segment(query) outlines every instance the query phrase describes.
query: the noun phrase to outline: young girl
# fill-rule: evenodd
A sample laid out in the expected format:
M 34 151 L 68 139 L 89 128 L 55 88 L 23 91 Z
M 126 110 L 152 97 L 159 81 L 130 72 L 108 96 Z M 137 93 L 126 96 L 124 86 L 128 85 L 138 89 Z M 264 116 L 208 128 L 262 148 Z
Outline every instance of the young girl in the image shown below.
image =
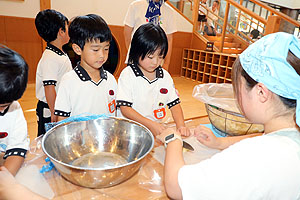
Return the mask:
M 124 117 L 137 121 L 149 128 L 154 135 L 158 135 L 165 129 L 163 125 L 159 123 L 166 115 L 166 105 L 170 109 L 178 130 L 183 135 L 189 135 L 189 130 L 185 127 L 184 120 L 179 98 L 176 92 L 173 81 L 169 73 L 160 66 L 168 51 L 168 46 L 167 37 L 161 27 L 151 23 L 147 23 L 139 27 L 133 36 L 128 61 L 129 65 L 122 71 L 118 80 L 117 103 L 117 107 L 120 107 L 121 112 Z
M 254 123 L 263 123 L 266 131 L 263 135 L 245 139 L 237 137 L 216 138 L 210 130 L 200 127 L 195 130 L 195 134 L 199 141 L 207 146 L 224 150 L 210 158 L 194 165 L 184 165 L 182 154 L 181 136 L 168 136 L 174 132 L 167 130 L 158 137 L 167 144 L 165 163 L 165 185 L 168 195 L 175 199 L 228 199 L 232 200 L 249 199 L 300 199 L 300 134 L 299 129 L 300 119 L 300 43 L 294 36 L 286 33 L 274 33 L 266 36 L 250 46 L 240 56 L 234 64 L 233 73 L 233 83 L 237 99 L 241 110 L 247 119 Z

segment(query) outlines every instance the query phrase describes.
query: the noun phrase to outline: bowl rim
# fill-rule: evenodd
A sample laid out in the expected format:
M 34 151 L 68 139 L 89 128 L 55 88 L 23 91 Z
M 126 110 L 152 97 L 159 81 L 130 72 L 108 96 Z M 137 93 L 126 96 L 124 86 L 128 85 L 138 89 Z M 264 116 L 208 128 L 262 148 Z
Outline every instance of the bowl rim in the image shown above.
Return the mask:
M 152 139 L 151 147 L 149 149 L 144 155 L 137 159 L 132 161 L 125 164 L 120 165 L 112 167 L 91 168 L 87 167 L 80 167 L 71 165 L 58 160 L 52 157 L 45 149 L 44 144 L 47 137 L 52 133 L 55 128 L 69 124 L 74 123 L 81 123 L 81 121 L 79 121 L 69 122 L 57 125 L 48 130 L 44 135 L 42 139 L 42 149 L 46 156 L 50 158 L 50 160 L 67 167 L 69 167 L 73 169 L 84 170 L 111 170 L 119 168 L 125 167 L 134 163 L 136 163 L 140 161 L 148 155 L 152 150 L 154 146 L 155 140 L 153 135 L 151 131 L 145 126 L 140 123 L 133 120 L 128 119 L 119 117 L 109 116 L 107 117 L 100 117 L 92 120 L 97 120 L 102 119 L 106 120 L 111 119 L 115 119 L 130 122 L 139 126 L 140 126 L 148 131 L 145 131 L 149 134 Z M 90 120 L 86 120 L 89 121 L 91 121 Z

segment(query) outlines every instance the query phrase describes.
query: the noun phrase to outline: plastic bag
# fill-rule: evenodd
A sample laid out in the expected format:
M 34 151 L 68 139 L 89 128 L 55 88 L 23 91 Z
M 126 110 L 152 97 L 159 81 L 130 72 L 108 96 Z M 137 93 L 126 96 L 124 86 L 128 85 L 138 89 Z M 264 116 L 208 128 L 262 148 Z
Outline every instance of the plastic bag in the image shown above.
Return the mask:
M 70 117 L 58 122 L 54 122 L 48 123 L 45 124 L 45 128 L 46 132 L 55 126 L 66 123 L 73 122 L 86 121 L 101 118 L 105 118 L 109 117 L 108 115 L 104 114 L 99 115 L 87 113 L 84 113 L 82 114 Z
M 225 110 L 237 113 L 240 113 L 234 94 L 232 84 L 224 83 L 210 83 L 206 84 L 200 84 L 195 86 L 193 92 L 193 97 L 202 102 L 208 104 L 221 108 Z

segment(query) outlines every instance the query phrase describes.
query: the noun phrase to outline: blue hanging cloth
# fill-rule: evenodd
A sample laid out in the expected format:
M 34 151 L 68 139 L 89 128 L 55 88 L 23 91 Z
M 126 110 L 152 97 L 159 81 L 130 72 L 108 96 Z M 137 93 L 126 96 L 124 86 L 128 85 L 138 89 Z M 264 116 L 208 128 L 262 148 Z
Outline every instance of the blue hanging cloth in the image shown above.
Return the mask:
M 145 17 L 146 17 L 146 21 L 149 22 L 154 23 L 156 25 L 160 25 L 160 18 L 161 14 L 160 9 L 163 2 L 163 0 L 157 1 L 159 2 L 155 2 L 152 0 L 148 0 L 149 7 L 148 5 L 147 11 Z

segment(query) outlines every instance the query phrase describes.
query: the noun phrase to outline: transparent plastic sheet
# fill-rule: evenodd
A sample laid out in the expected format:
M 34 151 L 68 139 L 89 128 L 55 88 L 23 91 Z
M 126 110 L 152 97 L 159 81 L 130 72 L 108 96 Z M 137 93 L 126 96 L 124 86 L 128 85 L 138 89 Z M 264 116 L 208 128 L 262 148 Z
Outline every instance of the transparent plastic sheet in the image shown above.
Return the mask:
M 232 84 L 224 83 L 209 83 L 205 84 L 200 84 L 195 86 L 193 92 L 193 97 L 202 102 L 208 104 L 224 109 L 225 110 L 240 113 L 239 108 L 238 110 L 236 99 L 235 100 Z
M 75 185 L 63 178 L 59 172 L 54 168 L 51 170 L 40 173 L 40 170 L 49 165 L 49 162 L 45 161 L 46 157 L 42 150 L 42 135 L 31 142 L 27 157 L 22 167 L 23 169 L 35 167 L 41 177 L 35 182 L 40 182 L 43 178 L 48 186 L 46 190 L 38 185 L 31 187 L 27 187 L 31 190 L 49 199 L 56 199 L 65 200 L 70 199 L 74 200 L 89 199 L 96 199 L 127 200 L 133 200 L 146 199 L 150 200 L 155 199 L 168 199 L 165 194 L 162 179 L 163 169 L 159 162 L 154 159 L 149 155 L 146 157 L 143 164 L 138 172 L 126 181 L 118 185 L 112 187 L 101 189 L 91 189 Z M 83 115 L 85 116 L 76 117 L 76 120 L 86 120 L 89 116 Z M 27 174 L 26 180 L 32 174 Z M 71 122 L 68 120 L 63 123 Z M 55 124 L 51 124 L 50 128 Z M 97 117 L 95 115 L 91 118 Z

